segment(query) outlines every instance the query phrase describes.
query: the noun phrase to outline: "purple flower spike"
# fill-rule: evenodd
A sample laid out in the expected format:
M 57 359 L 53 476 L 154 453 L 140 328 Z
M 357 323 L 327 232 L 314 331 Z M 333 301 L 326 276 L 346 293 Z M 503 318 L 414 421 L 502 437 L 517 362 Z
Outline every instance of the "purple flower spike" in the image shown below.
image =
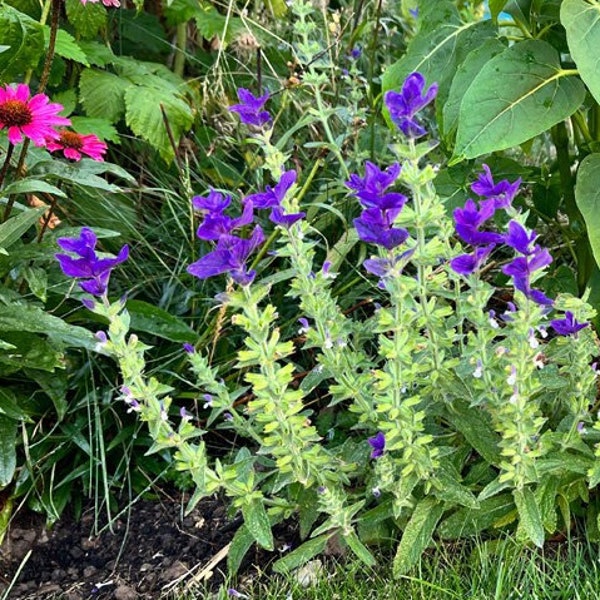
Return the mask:
M 193 345 L 189 343 L 184 343 L 183 346 L 182 345 L 184 351 L 189 354 L 193 354 L 195 353 L 195 349 Z
M 198 238 L 206 241 L 213 240 L 217 240 L 224 235 L 228 235 L 236 229 L 252 223 L 253 219 L 253 206 L 251 202 L 246 202 L 242 214 L 237 218 L 232 218 L 221 212 L 210 213 L 206 214 L 203 221 L 199 226 L 196 233 Z
M 512 277 L 514 287 L 520 291 L 528 298 L 541 305 L 552 305 L 553 301 L 542 292 L 531 288 L 530 281 L 531 276 L 534 272 L 543 268 L 552 262 L 552 258 L 548 251 L 539 246 L 535 246 L 530 255 L 515 258 L 502 269 L 503 273 Z
M 557 334 L 563 336 L 568 336 L 572 335 L 576 336 L 577 333 L 589 325 L 589 323 L 581 323 L 577 321 L 571 311 L 566 311 L 564 319 L 551 320 L 550 324 Z
M 268 93 L 256 98 L 249 90 L 242 88 L 238 88 L 238 95 L 240 103 L 229 107 L 229 111 L 238 113 L 242 123 L 258 127 L 262 127 L 269 122 L 271 118 L 268 111 L 262 110 L 264 105 L 270 97 Z
M 354 190 L 354 194 L 359 200 L 362 206 L 366 208 L 378 208 L 382 209 L 397 208 L 401 208 L 406 202 L 406 197 L 398 193 L 386 193 L 385 191 L 396 181 L 400 174 L 401 170 L 400 164 L 395 163 L 390 166 L 384 171 L 371 162 L 366 161 L 365 168 L 365 177 L 362 178 L 355 174 L 351 174 L 349 181 L 345 183 L 350 189 Z
M 384 433 L 378 432 L 374 437 L 368 438 L 368 444 L 372 447 L 371 458 L 375 459 L 379 458 L 383 455 L 385 448 L 386 441 Z
M 392 120 L 408 138 L 418 138 L 428 133 L 415 118 L 415 115 L 435 98 L 438 90 L 438 86 L 435 82 L 425 92 L 425 79 L 421 73 L 413 72 L 406 79 L 400 92 L 392 91 L 388 91 L 385 95 L 384 99 Z
M 77 258 L 64 254 L 54 254 L 64 274 L 70 277 L 81 279 L 79 285 L 82 290 L 95 296 L 103 296 L 106 292 L 111 271 L 119 264 L 128 259 L 129 249 L 127 245 L 123 246 L 115 258 L 99 258 L 95 250 L 97 238 L 94 232 L 88 228 L 82 228 L 79 238 L 60 238 L 56 241 L 62 249 L 78 256 Z
M 504 208 L 508 208 L 519 191 L 522 180 L 519 178 L 512 184 L 507 180 L 502 180 L 496 184 L 493 179 L 490 169 L 487 164 L 482 165 L 484 171 L 471 186 L 471 190 L 480 196 L 484 197 L 493 204 L 495 209 Z
M 228 207 L 231 201 L 231 196 L 225 196 L 221 193 L 211 189 L 207 197 L 199 196 L 192 197 L 192 204 L 194 209 L 198 211 L 205 211 L 212 214 L 221 213 Z
M 508 232 L 504 237 L 504 242 L 518 252 L 524 255 L 531 255 L 536 249 L 531 247 L 537 237 L 535 230 L 528 233 L 526 229 L 517 222 L 513 220 L 511 220 L 508 225 Z
M 456 231 L 463 241 L 472 245 L 484 245 L 494 243 L 498 243 L 503 240 L 503 236 L 497 233 L 484 231 L 479 231 L 479 228 L 489 219 L 494 215 L 494 208 L 492 204 L 482 205 L 479 209 L 476 204 L 472 199 L 468 199 L 463 208 L 456 208 L 453 213 Z

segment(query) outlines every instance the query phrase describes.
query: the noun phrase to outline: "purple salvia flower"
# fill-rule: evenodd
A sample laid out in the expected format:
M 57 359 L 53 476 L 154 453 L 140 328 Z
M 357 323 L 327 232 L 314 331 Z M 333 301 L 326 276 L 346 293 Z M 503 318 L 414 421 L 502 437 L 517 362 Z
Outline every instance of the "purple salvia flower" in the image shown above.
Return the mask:
M 231 202 L 231 196 L 225 196 L 221 193 L 213 189 L 210 189 L 208 196 L 196 196 L 192 198 L 192 203 L 194 210 L 207 212 L 212 214 L 224 212 Z
M 357 60 L 361 57 L 362 53 L 362 48 L 359 46 L 354 46 L 350 52 L 349 58 L 352 60 Z
M 485 261 L 495 246 L 495 244 L 489 244 L 489 245 L 476 248 L 473 254 L 467 254 L 458 256 L 450 261 L 450 267 L 457 273 L 463 275 L 469 275 L 478 269 Z
M 281 203 L 296 180 L 297 175 L 295 170 L 290 170 L 283 173 L 278 183 L 273 187 L 267 185 L 264 192 L 259 192 L 251 195 L 246 198 L 246 202 L 251 201 L 254 207 L 258 209 L 263 209 L 277 207 L 281 205 Z
M 366 161 L 365 166 L 365 176 L 362 178 L 355 174 L 351 174 L 349 180 L 345 185 L 354 191 L 353 195 L 358 198 L 363 207 L 368 208 L 378 208 L 382 209 L 397 208 L 402 208 L 407 201 L 406 197 L 401 194 L 392 192 L 386 193 L 386 190 L 396 181 L 400 174 L 401 168 L 400 163 L 395 163 L 390 166 L 384 171 L 371 162 Z
M 262 127 L 269 122 L 271 118 L 269 112 L 263 109 L 264 105 L 270 97 L 268 92 L 259 97 L 254 96 L 249 90 L 242 88 L 238 88 L 238 96 L 240 103 L 229 107 L 229 111 L 238 113 L 242 123 L 258 127 Z
M 214 250 L 205 255 L 187 267 L 187 272 L 200 279 L 204 279 L 224 273 L 229 273 L 233 280 L 242 285 L 247 285 L 252 282 L 256 274 L 255 270 L 247 271 L 246 262 L 250 255 L 265 239 L 264 235 L 260 226 L 256 226 L 250 238 L 243 239 L 230 235 L 221 236 Z
M 55 258 L 58 260 L 63 273 L 69 277 L 80 279 L 79 285 L 82 290 L 95 296 L 105 296 L 111 271 L 119 264 L 128 259 L 129 249 L 127 245 L 123 246 L 115 258 L 99 258 L 95 250 L 97 238 L 94 232 L 88 228 L 82 228 L 79 238 L 60 238 L 56 241 L 62 249 L 78 256 L 77 258 L 64 254 L 55 254 Z
M 435 98 L 439 86 L 434 82 L 425 92 L 425 79 L 421 73 L 413 72 L 406 78 L 400 92 L 392 91 L 388 91 L 385 95 L 384 99 L 392 120 L 408 138 L 418 138 L 428 133 L 415 118 L 415 115 Z
M 246 202 L 241 217 L 233 218 L 221 212 L 207 213 L 198 228 L 196 234 L 198 238 L 207 241 L 213 240 L 218 240 L 221 236 L 228 235 L 237 229 L 253 222 L 253 206 L 251 202 Z
M 536 241 L 537 235 L 535 231 L 528 233 L 526 229 L 516 221 L 511 220 L 508 225 L 508 232 L 504 237 L 504 242 L 518 252 L 527 256 L 533 254 L 538 246 L 532 248 L 532 244 Z
M 502 242 L 503 238 L 502 235 L 493 232 L 479 231 L 480 227 L 494 215 L 494 208 L 493 204 L 485 205 L 478 208 L 476 204 L 472 199 L 468 199 L 463 208 L 456 208 L 453 213 L 456 231 L 463 241 L 472 245 L 483 245 Z
M 532 289 L 530 283 L 530 277 L 535 271 L 539 270 L 548 265 L 552 262 L 552 258 L 547 250 L 536 245 L 531 255 L 524 257 L 516 257 L 502 269 L 503 273 L 512 277 L 514 287 L 520 291 L 528 298 L 541 305 L 552 305 L 553 301 L 549 298 L 541 291 Z
M 182 346 L 184 351 L 189 354 L 191 354 L 195 353 L 195 349 L 193 345 L 189 343 L 184 343 Z
M 519 190 L 522 181 L 519 177 L 513 184 L 507 180 L 503 180 L 497 183 L 494 182 L 490 169 L 487 164 L 482 165 L 484 171 L 471 186 L 471 190 L 480 196 L 485 197 L 488 201 L 492 201 L 495 209 L 510 207 L 513 200 Z
M 550 324 L 557 334 L 563 336 L 569 336 L 571 335 L 576 336 L 578 332 L 589 325 L 589 323 L 581 323 L 577 321 L 571 311 L 566 311 L 565 318 L 561 319 L 552 320 Z
M 394 209 L 383 211 L 376 209 L 365 209 L 359 218 L 353 220 L 353 222 L 360 239 L 365 242 L 380 245 L 390 250 L 400 245 L 405 242 L 409 235 L 407 229 L 391 227 L 393 222 L 400 212 L 400 209 Z
M 370 446 L 372 447 L 371 458 L 375 459 L 379 458 L 383 455 L 385 448 L 386 441 L 384 433 L 380 431 L 375 435 L 367 440 Z
M 95 337 L 101 345 L 102 344 L 106 344 L 108 340 L 106 332 L 100 330 L 95 333 Z
M 274 207 L 271 211 L 269 216 L 269 220 L 275 224 L 283 227 L 288 228 L 292 225 L 306 216 L 306 212 L 292 213 L 286 214 L 281 207 Z

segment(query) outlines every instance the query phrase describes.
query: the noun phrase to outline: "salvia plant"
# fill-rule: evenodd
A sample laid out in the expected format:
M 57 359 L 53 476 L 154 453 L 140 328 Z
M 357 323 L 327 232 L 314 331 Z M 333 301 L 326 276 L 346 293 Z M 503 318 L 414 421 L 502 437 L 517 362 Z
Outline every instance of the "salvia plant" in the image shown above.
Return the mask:
M 268 95 L 239 89 L 239 103 L 232 106 L 251 142 L 263 151 L 263 171 L 272 183 L 243 198 L 237 212 L 231 195 L 212 189 L 191 201 L 199 220 L 196 237 L 213 247 L 186 268 L 197 279 L 223 277 L 224 291 L 215 298 L 216 305 L 244 335 L 237 351 L 236 377 L 227 377 L 212 363 L 207 349 L 186 344 L 183 350 L 196 385 L 201 420 L 185 406 L 173 406 L 173 389 L 147 373 L 145 355 L 149 347 L 130 331 L 130 317 L 123 300 L 109 301 L 109 274 L 129 256 L 125 245 L 114 259 L 98 253 L 95 232 L 85 227 L 77 237 L 58 238 L 61 251 L 56 256 L 65 275 L 76 278 L 87 308 L 108 321 L 108 329 L 96 332 L 96 350 L 117 360 L 122 376 L 121 399 L 146 424 L 154 442 L 150 452 L 173 451 L 176 468 L 189 474 L 196 486 L 188 510 L 202 498 L 220 491 L 245 518 L 229 549 L 229 567 L 234 573 L 252 542 L 273 550 L 272 526 L 290 517 L 298 518 L 302 544 L 275 563 L 275 570 L 287 571 L 323 551 L 332 536 L 369 565 L 376 561 L 368 545 L 400 538 L 393 567 L 397 576 L 413 566 L 434 536 L 449 539 L 513 529 L 523 542 L 542 546 L 547 536 L 570 527 L 574 514 L 590 502 L 590 493 L 600 480 L 600 425 L 596 395 L 596 337 L 589 323 L 596 313 L 584 300 L 565 294 L 551 299 L 538 283 L 553 258 L 535 231 L 528 228 L 528 211 L 513 206 L 522 182 L 497 179 L 487 165 L 471 185 L 472 197 L 450 214 L 434 186 L 438 167 L 431 158 L 434 147 L 423 113 L 440 90 L 419 72 L 410 72 L 401 85 L 384 94 L 384 104 L 396 137 L 385 165 L 370 161 L 345 178 L 345 186 L 356 207 L 354 230 L 371 254 L 361 265 L 362 278 L 369 283 L 370 312 L 356 314 L 343 310 L 331 286 L 337 275 L 332 262 L 321 259 L 317 235 L 301 208 L 302 182 L 273 137 Z M 286 338 L 277 307 L 271 303 L 266 263 L 293 272 L 287 295 L 296 309 L 297 331 Z M 244 441 L 230 456 L 211 457 L 206 437 L 215 428 Z M 327 433 L 318 430 L 319 410 L 340 418 Z M 299 354 L 312 361 L 310 372 L 300 374 L 296 361 Z

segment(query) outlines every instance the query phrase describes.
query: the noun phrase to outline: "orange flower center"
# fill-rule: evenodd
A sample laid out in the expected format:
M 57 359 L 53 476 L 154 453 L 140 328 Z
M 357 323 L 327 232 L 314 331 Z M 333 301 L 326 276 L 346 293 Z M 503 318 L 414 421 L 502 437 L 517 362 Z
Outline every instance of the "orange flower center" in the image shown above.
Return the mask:
M 72 148 L 76 150 L 80 150 L 83 146 L 83 141 L 79 133 L 64 130 L 60 132 L 60 142 L 64 147 L 68 148 Z
M 20 127 L 28 125 L 32 122 L 32 114 L 30 109 L 27 104 L 19 100 L 8 100 L 0 104 L 0 123 L 3 123 L 7 127 Z

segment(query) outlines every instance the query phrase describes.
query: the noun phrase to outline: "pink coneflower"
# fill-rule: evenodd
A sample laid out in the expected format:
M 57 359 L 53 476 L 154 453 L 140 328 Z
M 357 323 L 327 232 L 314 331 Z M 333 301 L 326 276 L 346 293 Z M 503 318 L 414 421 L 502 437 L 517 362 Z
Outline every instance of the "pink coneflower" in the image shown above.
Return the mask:
M 47 149 L 51 152 L 58 150 L 63 150 L 64 156 L 75 161 L 79 161 L 84 153 L 96 161 L 103 161 L 103 155 L 107 149 L 107 145 L 103 142 L 94 134 L 83 135 L 69 130 L 62 129 L 58 131 L 59 137 L 53 140 L 48 140 L 47 145 Z
M 59 112 L 63 110 L 63 106 L 55 103 L 49 103 L 49 98 L 42 93 L 31 97 L 29 87 L 25 84 L 20 84 L 15 87 L 8 85 L 0 89 L 0 129 L 7 128 L 9 143 L 16 144 L 22 142 L 24 136 L 30 139 L 38 146 L 42 147 L 46 145 L 47 140 L 57 138 L 58 134 L 53 127 L 59 125 L 70 125 L 70 120 L 64 117 L 58 116 Z

